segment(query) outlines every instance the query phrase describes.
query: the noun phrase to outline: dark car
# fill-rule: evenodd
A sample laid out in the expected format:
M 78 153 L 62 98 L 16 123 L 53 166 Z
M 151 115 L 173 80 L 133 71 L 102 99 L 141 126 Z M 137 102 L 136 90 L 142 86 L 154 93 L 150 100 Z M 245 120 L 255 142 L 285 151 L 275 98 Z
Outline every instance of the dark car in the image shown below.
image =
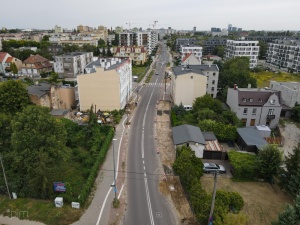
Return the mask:
M 204 173 L 212 173 L 216 171 L 220 173 L 226 173 L 226 170 L 224 166 L 214 163 L 204 163 L 203 170 Z

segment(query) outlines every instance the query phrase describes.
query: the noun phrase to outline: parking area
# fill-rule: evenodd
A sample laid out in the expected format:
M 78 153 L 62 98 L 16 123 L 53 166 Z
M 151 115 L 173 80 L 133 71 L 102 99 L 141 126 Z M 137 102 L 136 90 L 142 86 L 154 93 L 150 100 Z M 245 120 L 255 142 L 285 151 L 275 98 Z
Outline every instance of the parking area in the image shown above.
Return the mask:
M 205 163 L 214 163 L 224 166 L 226 170 L 226 174 L 221 174 L 219 175 L 225 177 L 230 178 L 232 177 L 231 170 L 231 165 L 229 161 L 230 160 L 216 160 L 206 159 L 202 159 L 202 162 Z M 211 174 L 203 174 L 206 176 L 211 176 Z

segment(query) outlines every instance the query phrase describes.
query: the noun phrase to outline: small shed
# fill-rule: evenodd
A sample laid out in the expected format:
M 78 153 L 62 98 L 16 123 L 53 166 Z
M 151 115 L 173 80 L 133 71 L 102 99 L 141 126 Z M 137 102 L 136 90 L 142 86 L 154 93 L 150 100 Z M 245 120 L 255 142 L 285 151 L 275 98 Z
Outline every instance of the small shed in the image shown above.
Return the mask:
M 227 153 L 223 147 L 218 141 L 216 137 L 213 132 L 202 132 L 206 142 L 203 158 L 206 159 L 214 159 L 221 160 L 228 159 Z
M 185 145 L 190 147 L 195 153 L 196 157 L 201 158 L 203 158 L 203 154 L 205 146 L 206 143 L 202 133 L 199 127 L 194 126 L 185 124 L 186 125 L 182 125 L 178 126 L 172 128 L 173 140 L 173 141 L 175 148 L 181 146 Z
M 271 130 L 268 126 L 264 125 L 259 125 L 255 127 L 255 128 L 263 138 L 268 137 L 272 136 L 271 135 Z
M 237 143 L 241 151 L 242 150 L 250 152 L 254 152 L 256 153 L 266 145 L 269 143 L 260 135 L 258 130 L 253 128 L 254 127 L 247 127 L 243 128 L 238 128 L 237 130 L 238 134 Z

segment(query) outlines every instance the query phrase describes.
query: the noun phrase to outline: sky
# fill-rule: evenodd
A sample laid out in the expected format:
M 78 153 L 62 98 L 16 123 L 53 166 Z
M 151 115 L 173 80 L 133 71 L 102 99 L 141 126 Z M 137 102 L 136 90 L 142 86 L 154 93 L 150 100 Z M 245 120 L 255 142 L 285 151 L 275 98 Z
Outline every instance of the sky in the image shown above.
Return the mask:
M 229 23 L 244 30 L 300 30 L 300 0 L 190 0 L 103 0 L 18 0 L 10 1 L 0 0 L 2 8 L 0 15 L 0 30 L 3 26 L 8 29 L 19 28 L 24 29 L 28 28 L 47 29 L 53 29 L 55 25 L 62 26 L 63 28 L 74 29 L 80 24 L 95 27 L 102 25 L 113 29 L 118 25 L 128 30 L 130 22 L 131 28 L 135 27 L 150 28 L 154 21 L 158 21 L 155 28 L 166 28 L 171 27 L 177 30 L 192 30 L 194 26 L 199 30 L 208 30 L 212 27 L 227 28 Z

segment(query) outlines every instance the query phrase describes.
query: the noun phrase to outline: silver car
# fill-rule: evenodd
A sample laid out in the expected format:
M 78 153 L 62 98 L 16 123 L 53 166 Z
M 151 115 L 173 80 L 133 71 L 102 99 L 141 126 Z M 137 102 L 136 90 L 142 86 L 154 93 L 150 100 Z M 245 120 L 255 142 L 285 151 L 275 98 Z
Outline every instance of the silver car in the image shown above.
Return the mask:
M 220 173 L 226 173 L 226 170 L 224 166 L 214 163 L 204 163 L 203 170 L 204 173 L 212 173 L 216 171 Z

